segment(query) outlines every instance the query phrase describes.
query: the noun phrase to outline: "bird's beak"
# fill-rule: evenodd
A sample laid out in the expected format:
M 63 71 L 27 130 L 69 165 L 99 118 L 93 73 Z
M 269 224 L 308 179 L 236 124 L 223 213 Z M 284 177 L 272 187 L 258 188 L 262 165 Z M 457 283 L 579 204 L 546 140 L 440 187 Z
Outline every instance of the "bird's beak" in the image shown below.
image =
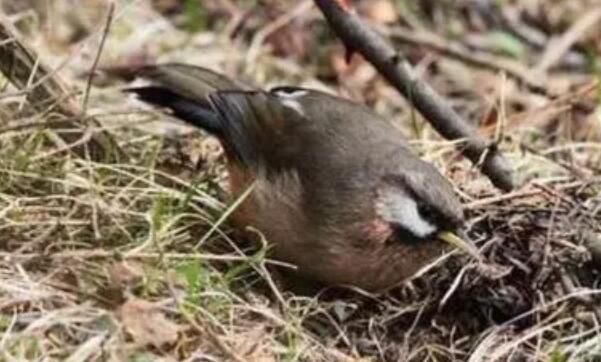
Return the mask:
M 437 234 L 437 237 L 441 240 L 448 243 L 465 252 L 473 257 L 477 260 L 482 261 L 482 256 L 479 251 L 474 244 L 461 238 L 454 233 L 449 231 L 442 231 Z

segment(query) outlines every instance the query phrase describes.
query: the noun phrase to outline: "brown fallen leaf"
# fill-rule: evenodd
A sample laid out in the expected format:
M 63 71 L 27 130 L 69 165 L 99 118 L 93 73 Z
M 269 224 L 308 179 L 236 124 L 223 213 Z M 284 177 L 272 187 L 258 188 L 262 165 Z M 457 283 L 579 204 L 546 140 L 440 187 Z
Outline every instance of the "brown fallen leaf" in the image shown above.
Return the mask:
M 121 289 L 126 290 L 134 286 L 143 280 L 144 276 L 144 273 L 141 266 L 136 263 L 123 261 L 119 261 L 111 264 L 108 268 L 108 272 L 111 284 L 112 287 Z
M 152 345 L 158 348 L 166 344 L 171 344 L 177 341 L 178 336 L 179 326 L 167 318 L 162 310 L 154 303 L 139 298 L 131 297 L 122 305 L 118 311 L 118 315 L 124 327 L 136 342 L 145 345 Z
M 360 2 L 357 7 L 360 14 L 371 21 L 377 24 L 383 25 L 392 23 L 397 22 L 399 18 L 397 9 L 394 4 L 391 0 L 371 0 Z
M 276 362 L 275 352 L 271 346 L 270 341 L 273 337 L 264 325 L 260 324 L 244 332 L 237 334 L 232 346 L 245 360 L 255 362 Z
M 97 294 L 101 297 L 113 307 L 121 306 L 126 301 L 131 290 L 142 282 L 145 276 L 141 265 L 135 262 L 117 261 L 111 264 L 105 269 L 108 277 L 108 282 L 97 290 Z

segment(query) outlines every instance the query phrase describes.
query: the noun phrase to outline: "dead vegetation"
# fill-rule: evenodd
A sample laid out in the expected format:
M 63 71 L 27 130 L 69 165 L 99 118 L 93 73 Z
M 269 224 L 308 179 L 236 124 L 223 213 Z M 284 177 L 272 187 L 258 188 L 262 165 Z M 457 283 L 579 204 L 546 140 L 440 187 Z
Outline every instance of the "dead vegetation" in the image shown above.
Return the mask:
M 102 40 L 108 8 L 106 1 L 4 1 L 5 19 L 20 31 L 19 40 L 39 53 L 41 61 L 67 81 L 76 106 L 86 103 L 84 115 L 66 117 L 91 135 L 110 133 L 127 159 L 108 163 L 59 140 L 68 130 L 55 128 L 46 111 L 29 106 L 30 87 L 19 90 L 4 79 L 0 107 L 0 360 L 224 361 L 601 361 L 599 291 L 601 260 L 601 121 L 599 115 L 599 52 L 601 48 L 600 4 L 596 1 L 362 1 L 355 4 L 359 12 L 390 36 L 428 82 L 447 98 L 459 113 L 477 125 L 479 133 L 495 140 L 515 168 L 521 187 L 501 194 L 448 142 L 441 139 L 419 115 L 358 56 L 345 63 L 345 52 L 310 1 L 117 1 L 99 65 L 176 60 L 207 66 L 266 86 L 288 83 L 319 87 L 365 102 L 407 130 L 417 151 L 453 180 L 469 211 L 469 233 L 487 259 L 482 266 L 454 252 L 434 262 L 418 276 L 386 295 L 375 296 L 347 290 L 325 290 L 317 297 L 306 297 L 282 290 L 276 275 L 270 275 L 264 248 L 232 239 L 226 224 L 231 205 L 224 205 L 222 155 L 216 142 L 126 99 L 112 80 L 97 78 L 86 102 L 85 89 Z M 103 127 L 83 127 L 92 117 Z

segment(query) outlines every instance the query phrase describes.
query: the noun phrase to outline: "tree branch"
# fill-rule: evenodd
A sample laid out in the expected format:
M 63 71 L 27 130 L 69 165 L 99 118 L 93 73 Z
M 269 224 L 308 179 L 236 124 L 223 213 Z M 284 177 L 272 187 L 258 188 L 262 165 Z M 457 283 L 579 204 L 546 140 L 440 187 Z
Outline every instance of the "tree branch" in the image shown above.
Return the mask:
M 494 143 L 485 140 L 477 134 L 475 129 L 463 120 L 431 87 L 418 77 L 407 60 L 402 57 L 385 39 L 367 25 L 355 14 L 341 6 L 339 0 L 314 0 L 325 16 L 330 25 L 345 44 L 348 51 L 356 51 L 363 55 L 400 93 L 404 95 L 441 135 L 448 139 L 454 140 L 463 139 L 461 152 L 475 164 L 479 165 L 482 171 L 492 182 L 495 186 L 505 191 L 509 191 L 514 188 L 513 172 L 506 159 L 500 152 Z

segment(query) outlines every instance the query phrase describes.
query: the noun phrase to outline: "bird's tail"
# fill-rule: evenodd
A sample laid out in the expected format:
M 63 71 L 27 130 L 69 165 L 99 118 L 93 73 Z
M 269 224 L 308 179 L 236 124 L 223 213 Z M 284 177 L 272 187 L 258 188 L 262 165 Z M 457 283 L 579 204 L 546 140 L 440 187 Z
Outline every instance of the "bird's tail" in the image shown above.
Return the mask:
M 158 65 L 121 66 L 102 68 L 107 75 L 116 77 L 126 80 L 132 80 L 136 78 L 141 78 L 150 81 L 149 85 L 125 88 L 124 91 L 136 94 L 140 100 L 153 105 L 169 109 L 173 112 L 173 116 L 178 118 L 217 136 L 222 136 L 224 126 L 209 103 L 209 96 L 219 91 L 252 90 L 253 88 L 243 83 L 232 80 L 225 76 L 204 68 L 180 63 L 169 63 Z

